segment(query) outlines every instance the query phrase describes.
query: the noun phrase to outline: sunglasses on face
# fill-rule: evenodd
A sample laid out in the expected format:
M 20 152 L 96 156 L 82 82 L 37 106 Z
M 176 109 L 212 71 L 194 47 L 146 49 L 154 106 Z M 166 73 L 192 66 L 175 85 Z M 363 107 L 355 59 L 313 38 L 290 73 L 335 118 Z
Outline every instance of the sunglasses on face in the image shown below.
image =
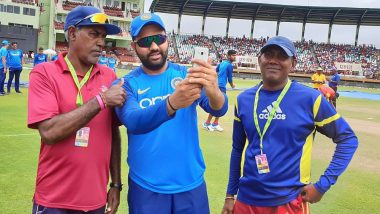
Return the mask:
M 109 23 L 109 19 L 107 15 L 103 13 L 96 13 L 85 17 L 74 24 L 74 26 L 76 26 L 83 21 L 88 19 L 93 23 L 103 24 L 107 24 Z
M 166 42 L 167 38 L 167 36 L 166 35 L 156 34 L 158 35 L 154 35 L 142 38 L 138 40 L 137 41 L 138 46 L 145 48 L 146 48 L 150 47 L 153 42 L 157 45 L 160 45 Z

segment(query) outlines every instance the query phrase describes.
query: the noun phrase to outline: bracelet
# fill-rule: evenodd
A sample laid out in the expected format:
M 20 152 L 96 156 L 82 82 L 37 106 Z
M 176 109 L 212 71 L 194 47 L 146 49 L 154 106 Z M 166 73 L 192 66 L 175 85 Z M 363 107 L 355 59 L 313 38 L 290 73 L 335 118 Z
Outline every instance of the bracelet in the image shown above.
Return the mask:
M 167 101 L 170 107 L 173 111 L 177 111 L 179 109 L 174 108 L 171 104 L 169 99 L 170 97 L 170 95 L 167 99 Z
M 112 183 L 111 181 L 110 186 L 110 188 L 115 188 L 119 190 L 120 191 L 122 191 L 122 188 L 123 184 L 122 183 L 116 184 L 118 183 Z
M 228 196 L 224 199 L 226 200 L 230 199 L 235 200 L 235 197 L 233 196 Z
M 100 92 L 99 95 L 101 98 L 104 104 L 104 108 L 107 108 L 107 103 L 103 92 Z
M 99 96 L 101 95 L 96 95 L 96 98 L 99 104 L 101 110 L 104 110 L 105 108 L 105 106 L 101 97 Z

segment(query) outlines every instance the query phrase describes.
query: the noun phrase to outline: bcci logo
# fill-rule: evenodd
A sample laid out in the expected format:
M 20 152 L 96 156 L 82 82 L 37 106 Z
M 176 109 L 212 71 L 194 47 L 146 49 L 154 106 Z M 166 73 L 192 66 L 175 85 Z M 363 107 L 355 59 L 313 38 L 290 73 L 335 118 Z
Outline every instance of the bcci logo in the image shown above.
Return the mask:
M 171 86 L 174 90 L 178 84 L 183 80 L 181 77 L 175 77 L 177 78 L 173 78 L 171 81 Z
M 152 18 L 151 14 L 147 13 L 141 15 L 141 20 L 148 20 Z

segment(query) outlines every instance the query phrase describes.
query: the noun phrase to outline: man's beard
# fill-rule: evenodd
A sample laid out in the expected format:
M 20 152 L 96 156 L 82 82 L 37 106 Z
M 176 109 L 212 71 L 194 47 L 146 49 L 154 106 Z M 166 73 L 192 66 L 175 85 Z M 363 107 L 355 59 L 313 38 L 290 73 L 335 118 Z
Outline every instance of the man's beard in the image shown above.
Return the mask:
M 140 60 L 144 67 L 148 68 L 149 70 L 153 70 L 153 71 L 161 69 L 165 64 L 167 59 L 168 51 L 167 49 L 165 53 L 161 51 L 157 51 L 151 52 L 146 56 L 139 54 L 136 50 L 136 53 L 138 56 Z M 158 52 L 162 55 L 162 60 L 156 63 L 153 63 L 148 59 L 151 54 L 155 53 Z

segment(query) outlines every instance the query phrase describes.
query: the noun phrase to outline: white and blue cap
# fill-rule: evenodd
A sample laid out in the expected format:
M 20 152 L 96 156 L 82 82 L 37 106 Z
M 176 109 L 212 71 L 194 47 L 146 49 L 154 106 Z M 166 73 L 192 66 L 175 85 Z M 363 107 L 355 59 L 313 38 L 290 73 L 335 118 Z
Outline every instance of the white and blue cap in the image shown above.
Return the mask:
M 273 46 L 273 45 L 281 47 L 286 53 L 289 57 L 296 57 L 297 54 L 296 49 L 292 41 L 285 37 L 280 36 L 277 36 L 270 38 L 265 45 L 261 48 L 260 53 L 263 53 L 269 46 Z
M 10 42 L 7 40 L 3 40 L 1 44 L 4 45 L 9 45 Z
M 157 15 L 153 13 L 144 13 L 139 16 L 134 18 L 132 21 L 130 28 L 130 33 L 133 39 L 138 36 L 138 35 L 143 27 L 149 24 L 153 24 L 157 25 L 163 29 L 164 31 L 165 29 L 165 27 L 163 22 L 161 18 Z

